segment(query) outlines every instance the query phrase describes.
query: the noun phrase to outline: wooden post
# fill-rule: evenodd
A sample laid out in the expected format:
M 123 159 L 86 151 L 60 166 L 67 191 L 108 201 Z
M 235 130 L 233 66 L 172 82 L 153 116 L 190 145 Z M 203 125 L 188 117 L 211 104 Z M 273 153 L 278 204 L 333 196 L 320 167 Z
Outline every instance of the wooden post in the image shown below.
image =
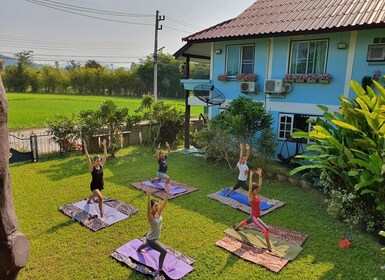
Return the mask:
M 30 249 L 28 240 L 19 230 L 18 221 L 15 212 L 12 195 L 11 182 L 9 167 L 9 153 L 10 151 L 8 135 L 9 135 L 7 123 L 8 119 L 8 103 L 3 84 L 0 75 L 0 279 L 9 280 L 17 278 L 19 272 L 27 263 Z M 0 60 L 0 73 L 2 70 L 4 61 Z

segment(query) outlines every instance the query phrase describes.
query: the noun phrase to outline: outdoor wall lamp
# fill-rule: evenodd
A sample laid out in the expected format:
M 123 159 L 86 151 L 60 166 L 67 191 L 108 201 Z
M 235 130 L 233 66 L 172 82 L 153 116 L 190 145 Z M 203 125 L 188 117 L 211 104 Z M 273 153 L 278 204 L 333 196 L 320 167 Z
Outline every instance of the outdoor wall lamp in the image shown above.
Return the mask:
M 215 53 L 217 54 L 221 54 L 222 53 L 222 49 L 215 49 Z
M 346 49 L 347 47 L 347 43 L 341 42 L 337 44 L 337 48 L 340 49 Z

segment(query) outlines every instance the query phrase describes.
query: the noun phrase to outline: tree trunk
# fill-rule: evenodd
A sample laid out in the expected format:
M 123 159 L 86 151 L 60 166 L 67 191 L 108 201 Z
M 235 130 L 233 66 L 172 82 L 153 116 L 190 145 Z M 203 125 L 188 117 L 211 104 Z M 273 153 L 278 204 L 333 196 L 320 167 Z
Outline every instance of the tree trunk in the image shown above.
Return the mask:
M 26 265 L 29 254 L 29 243 L 27 239 L 19 230 L 18 221 L 15 213 L 12 195 L 10 174 L 9 167 L 9 154 L 10 150 L 9 145 L 7 121 L 8 119 L 8 103 L 3 84 L 0 75 L 0 279 L 8 280 L 9 279 L 16 279 L 20 270 Z M 3 63 L 0 59 L 0 73 L 2 69 Z

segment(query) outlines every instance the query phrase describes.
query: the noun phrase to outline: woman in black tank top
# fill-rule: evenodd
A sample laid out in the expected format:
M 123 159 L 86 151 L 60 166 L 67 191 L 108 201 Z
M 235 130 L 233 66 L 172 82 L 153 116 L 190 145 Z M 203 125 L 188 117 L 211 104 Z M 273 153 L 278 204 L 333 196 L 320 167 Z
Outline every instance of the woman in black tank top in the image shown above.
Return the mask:
M 104 139 L 102 143 L 104 147 L 104 154 L 102 160 L 99 155 L 93 157 L 93 164 L 91 161 L 86 145 L 85 141 L 83 140 L 85 153 L 87 158 L 88 167 L 91 173 L 92 179 L 91 184 L 90 182 L 90 187 L 92 194 L 88 199 L 87 203 L 92 203 L 93 198 L 96 196 L 98 199 L 99 208 L 100 212 L 100 217 L 103 218 L 105 217 L 103 210 L 103 196 L 101 192 L 104 188 L 103 173 L 103 166 L 105 165 L 107 158 L 107 154 L 106 139 Z

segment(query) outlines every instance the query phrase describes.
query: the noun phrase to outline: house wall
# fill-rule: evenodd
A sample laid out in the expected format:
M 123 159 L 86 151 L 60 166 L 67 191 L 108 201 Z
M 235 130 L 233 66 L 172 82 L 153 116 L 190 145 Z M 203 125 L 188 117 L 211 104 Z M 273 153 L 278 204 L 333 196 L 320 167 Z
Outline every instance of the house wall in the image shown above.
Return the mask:
M 279 113 L 289 113 L 315 115 L 322 115 L 322 111 L 315 105 L 319 104 L 326 105 L 331 111 L 337 111 L 340 104 L 338 97 L 342 95 L 355 96 L 354 92 L 347 86 L 350 80 L 355 80 L 361 84 L 362 76 L 373 76 L 373 71 L 378 70 L 385 74 L 385 63 L 367 63 L 366 58 L 368 45 L 373 43 L 373 37 L 385 37 L 385 29 L 355 31 L 286 37 L 266 38 L 247 40 L 215 42 L 213 48 L 222 50 L 221 54 L 213 54 L 212 61 L 212 82 L 216 88 L 222 91 L 226 97 L 226 102 L 223 106 L 244 93 L 240 92 L 240 83 L 235 79 L 224 82 L 217 80 L 218 75 L 226 73 L 226 46 L 233 45 L 255 44 L 254 72 L 257 76 L 257 92 L 246 96 L 257 102 L 264 102 L 267 110 L 270 111 L 275 120 L 273 126 L 274 132 L 278 133 L 278 119 Z M 329 39 L 326 72 L 334 76 L 329 84 L 311 83 L 291 83 L 291 92 L 279 97 L 265 94 L 263 90 L 265 79 L 284 79 L 284 75 L 288 72 L 290 41 L 295 40 L 312 40 L 315 39 Z M 220 113 L 220 107 L 212 107 L 212 117 Z M 295 151 L 295 143 L 289 143 L 290 154 Z M 340 49 L 336 46 L 342 42 L 347 44 L 346 49 Z M 278 153 L 284 142 L 280 141 L 276 152 Z

